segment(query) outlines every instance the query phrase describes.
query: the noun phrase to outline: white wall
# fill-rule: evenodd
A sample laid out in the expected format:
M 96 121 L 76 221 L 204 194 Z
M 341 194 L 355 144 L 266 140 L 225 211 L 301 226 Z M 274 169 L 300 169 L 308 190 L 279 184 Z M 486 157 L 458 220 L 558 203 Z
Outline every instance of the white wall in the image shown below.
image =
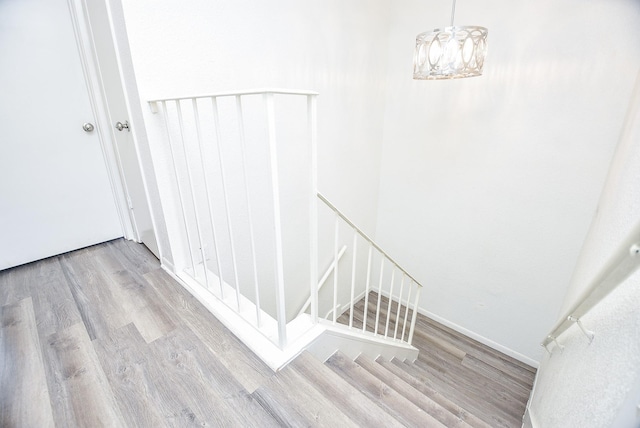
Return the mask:
M 640 19 L 640 7 L 636 1 L 505 1 L 490 0 L 457 4 L 456 24 L 489 27 L 489 52 L 483 77 L 451 81 L 415 81 L 411 80 L 414 35 L 449 23 L 450 4 L 412 1 L 393 4 L 389 42 L 387 91 L 377 235 L 379 242 L 425 285 L 421 307 L 532 365 L 541 358 L 540 341 L 555 322 L 585 236 L 591 222 L 616 143 L 619 138 L 634 79 L 640 64 L 640 39 L 636 34 Z
M 584 326 L 596 333 L 591 345 L 576 325 L 559 337 L 559 341 L 565 348 L 561 354 L 556 348 L 552 355 L 544 358 L 538 373 L 534 395 L 531 400 L 529 413 L 535 426 L 554 428 L 570 426 L 591 427 L 640 427 L 640 420 L 637 407 L 640 400 L 640 312 L 640 271 L 637 271 L 581 319 Z M 640 144 L 640 73 L 636 93 L 621 141 L 615 155 L 599 205 L 598 213 L 593 222 L 581 253 L 574 277 L 564 302 L 565 307 L 571 306 L 576 298 L 590 282 L 620 245 L 631 233 L 638 243 L 640 238 Z
M 264 2 L 255 0 L 227 1 L 125 1 L 123 3 L 140 98 L 144 100 L 166 96 L 269 87 L 316 90 L 320 92 L 319 109 L 319 188 L 369 232 L 375 232 L 379 165 L 381 152 L 385 57 L 386 47 L 386 1 L 327 1 L 299 2 L 291 0 Z M 150 115 L 145 107 L 146 118 Z

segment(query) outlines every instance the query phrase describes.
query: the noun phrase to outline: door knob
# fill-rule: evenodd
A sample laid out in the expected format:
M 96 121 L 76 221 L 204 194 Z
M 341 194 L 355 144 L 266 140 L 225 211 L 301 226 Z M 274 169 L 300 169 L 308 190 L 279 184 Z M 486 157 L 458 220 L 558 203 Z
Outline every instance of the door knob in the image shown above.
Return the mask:
M 82 128 L 83 128 L 84 131 L 88 133 L 92 132 L 94 129 L 94 125 L 91 123 L 84 123 Z
M 123 122 L 125 123 L 118 122 L 115 124 L 115 128 L 119 131 L 123 131 L 125 129 L 128 131 L 130 131 L 130 129 L 128 121 Z

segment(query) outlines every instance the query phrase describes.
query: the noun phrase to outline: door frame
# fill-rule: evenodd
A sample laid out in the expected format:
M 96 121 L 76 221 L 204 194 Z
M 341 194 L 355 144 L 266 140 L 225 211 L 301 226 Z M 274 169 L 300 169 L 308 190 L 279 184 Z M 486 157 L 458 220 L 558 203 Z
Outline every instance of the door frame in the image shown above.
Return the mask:
M 115 142 L 112 138 L 110 130 L 111 126 L 101 80 L 95 51 L 93 45 L 89 22 L 85 12 L 85 5 L 83 0 L 67 0 L 68 7 L 80 59 L 85 79 L 85 83 L 93 113 L 96 127 L 116 206 L 122 228 L 123 236 L 127 239 L 141 242 L 136 227 L 130 213 L 128 198 L 125 189 L 125 184 L 121 166 L 115 151 Z

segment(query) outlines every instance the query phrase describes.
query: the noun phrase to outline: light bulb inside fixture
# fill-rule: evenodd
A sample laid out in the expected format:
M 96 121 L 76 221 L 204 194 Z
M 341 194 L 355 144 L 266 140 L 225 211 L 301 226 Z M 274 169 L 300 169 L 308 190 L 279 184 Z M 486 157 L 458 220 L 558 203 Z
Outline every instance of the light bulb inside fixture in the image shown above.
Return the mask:
M 455 69 L 459 67 L 459 63 L 458 58 L 461 57 L 460 52 L 460 46 L 458 42 L 455 37 L 455 33 L 451 31 L 449 40 L 446 42 L 443 53 L 442 58 L 442 62 L 450 68 Z

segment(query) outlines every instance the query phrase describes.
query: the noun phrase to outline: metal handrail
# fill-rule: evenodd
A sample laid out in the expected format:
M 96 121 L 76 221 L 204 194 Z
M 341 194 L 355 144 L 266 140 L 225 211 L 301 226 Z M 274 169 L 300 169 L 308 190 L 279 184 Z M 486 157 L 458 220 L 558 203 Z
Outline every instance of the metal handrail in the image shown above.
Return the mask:
M 595 278 L 578 301 L 557 323 L 541 344 L 546 350 L 548 345 L 555 340 L 564 332 L 575 323 L 582 329 L 584 333 L 592 339 L 592 332 L 586 331 L 580 322 L 580 318 L 588 312 L 635 271 L 640 267 L 640 225 L 639 223 L 618 248 L 618 249 L 601 271 Z
M 349 219 L 334 205 L 324 196 L 318 192 L 317 194 L 318 198 L 326 204 L 339 216 L 350 226 L 354 229 L 367 241 L 378 251 L 388 259 L 392 263 L 404 274 L 415 283 L 420 287 L 424 287 L 418 281 L 409 274 L 392 258 L 364 232 L 359 228 Z

